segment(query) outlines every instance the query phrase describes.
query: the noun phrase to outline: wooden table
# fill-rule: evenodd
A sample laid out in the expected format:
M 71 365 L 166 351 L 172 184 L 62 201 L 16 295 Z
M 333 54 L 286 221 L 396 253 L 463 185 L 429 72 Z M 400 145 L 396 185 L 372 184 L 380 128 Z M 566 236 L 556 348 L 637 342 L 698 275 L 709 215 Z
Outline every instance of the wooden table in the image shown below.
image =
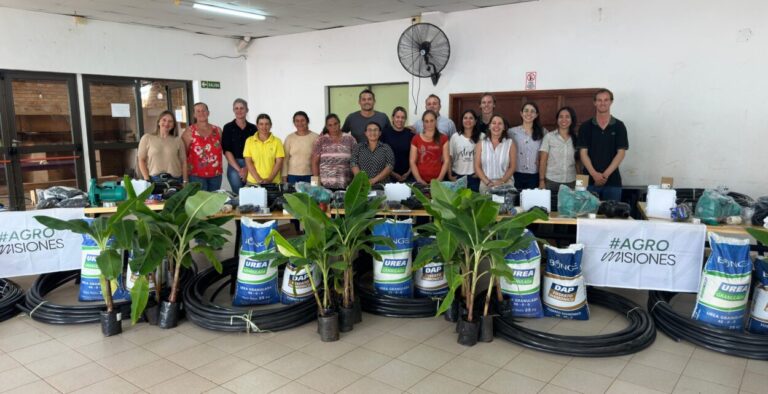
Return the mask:
M 750 236 L 746 231 L 747 228 L 761 229 L 763 227 L 746 224 L 735 225 L 729 224 L 724 224 L 722 225 L 707 225 L 707 231 L 711 231 L 720 234 L 733 235 Z M 647 220 L 665 222 L 672 222 L 672 219 L 656 218 L 648 218 L 646 214 L 646 202 L 638 202 L 637 206 L 642 217 Z
M 248 213 L 249 214 L 239 214 L 236 210 L 230 214 L 236 218 L 248 217 L 252 219 L 261 221 L 278 220 L 286 220 L 295 219 L 291 215 L 282 211 L 273 212 L 268 215 Z M 379 216 L 390 217 L 427 217 L 431 216 L 424 209 L 419 210 L 397 210 L 395 211 L 383 210 L 378 213 Z M 563 218 L 559 217 L 557 212 L 551 212 L 549 220 L 535 220 L 535 224 L 571 225 L 576 226 L 577 218 Z M 91 207 L 84 210 L 86 215 L 93 216 L 105 214 L 111 214 L 117 211 L 117 207 Z M 163 209 L 163 204 L 149 204 L 148 207 L 153 210 L 158 211 Z M 328 214 L 344 214 L 344 209 L 330 209 Z M 500 215 L 499 220 L 510 216 L 508 215 Z M 221 212 L 218 216 L 230 215 Z

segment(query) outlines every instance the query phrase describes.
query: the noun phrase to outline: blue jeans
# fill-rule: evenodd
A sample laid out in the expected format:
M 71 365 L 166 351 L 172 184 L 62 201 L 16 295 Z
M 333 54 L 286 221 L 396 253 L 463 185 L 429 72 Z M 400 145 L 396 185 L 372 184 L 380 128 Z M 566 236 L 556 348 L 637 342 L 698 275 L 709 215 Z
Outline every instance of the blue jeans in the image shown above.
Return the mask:
M 222 177 L 223 176 L 219 175 L 212 177 L 201 177 L 190 175 L 189 178 L 189 182 L 196 182 L 201 184 L 201 190 L 212 192 L 221 189 Z
M 591 192 L 597 193 L 601 201 L 614 201 L 621 202 L 622 188 L 619 186 L 604 186 L 600 187 L 598 186 L 590 185 L 587 190 Z
M 311 182 L 311 175 L 289 175 L 291 174 L 287 175 L 287 182 L 290 184 L 294 184 L 298 182 L 307 182 L 307 183 Z
M 240 177 L 239 172 L 234 169 L 233 167 L 228 165 L 227 168 L 227 178 L 230 185 L 232 191 L 235 195 L 239 195 L 239 190 L 245 183 Z M 245 168 L 245 163 L 244 159 L 236 159 L 236 161 L 241 168 Z
M 155 183 L 163 181 L 160 176 L 150 176 L 150 178 L 151 182 L 155 182 Z M 179 183 L 183 183 L 183 178 L 181 177 L 175 178 L 177 177 L 172 177 L 167 180 L 171 181 L 171 180 Z

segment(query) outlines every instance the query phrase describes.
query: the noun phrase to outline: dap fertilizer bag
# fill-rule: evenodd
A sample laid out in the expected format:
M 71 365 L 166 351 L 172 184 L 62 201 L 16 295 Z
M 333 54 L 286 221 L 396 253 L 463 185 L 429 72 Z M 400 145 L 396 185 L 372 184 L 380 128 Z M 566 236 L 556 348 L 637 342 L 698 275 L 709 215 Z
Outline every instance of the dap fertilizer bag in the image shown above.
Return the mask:
M 130 261 L 133 259 L 133 255 L 132 251 L 129 255 L 129 264 L 127 265 L 125 282 L 125 286 L 128 291 L 132 290 L 135 283 L 139 276 L 138 272 L 133 272 L 130 265 Z M 163 262 L 160 267 L 158 267 L 155 273 L 148 276 L 149 288 L 150 293 L 155 291 L 155 282 L 160 278 L 159 274 L 161 270 L 167 266 L 166 262 L 167 260 L 163 258 Z
M 750 286 L 752 265 L 749 255 L 750 248 L 749 240 L 736 239 L 723 237 L 713 233 L 709 233 L 711 253 L 705 264 L 698 295 L 692 318 L 720 328 L 735 330 L 742 330 L 744 326 L 744 319 Z
M 443 263 L 433 261 L 413 273 L 414 279 L 414 289 L 415 297 L 421 298 L 444 297 L 449 290 Z M 417 255 L 420 247 L 427 245 L 435 241 L 435 238 L 420 238 L 416 239 Z
M 506 264 L 511 269 L 514 280 L 510 282 L 502 276 L 500 283 L 502 293 L 512 301 L 512 316 L 519 317 L 538 318 L 543 317 L 542 305 L 540 296 L 541 270 L 541 253 L 537 243 L 532 233 L 527 229 L 523 236 L 530 239 L 528 247 L 508 253 L 505 257 Z
M 374 235 L 387 237 L 391 239 L 396 248 L 392 249 L 385 245 L 374 244 L 374 248 L 381 256 L 381 260 L 373 259 L 374 275 L 373 281 L 375 291 L 380 294 L 404 298 L 413 298 L 412 265 L 412 244 L 413 234 L 412 221 L 408 219 L 403 221 L 388 220 L 373 227 L 372 231 Z
M 275 251 L 274 242 L 266 245 L 266 238 L 272 229 L 277 229 L 277 222 L 273 220 L 262 224 L 244 216 L 241 221 L 242 244 L 239 254 L 239 262 L 237 274 L 237 284 L 234 298 L 232 302 L 233 306 L 243 306 L 261 304 L 272 304 L 280 301 L 278 286 L 278 267 L 272 265 L 273 260 L 260 258 L 261 255 Z
M 755 274 L 757 284 L 753 293 L 753 298 L 751 311 L 747 326 L 747 330 L 752 333 L 759 334 L 768 334 L 768 261 L 760 259 L 755 260 Z
M 583 251 L 583 244 L 572 244 L 566 249 L 556 248 L 546 245 L 547 258 L 543 283 L 543 293 L 544 315 L 546 316 L 577 320 L 589 320 L 589 312 L 586 295 L 586 288 L 582 274 L 581 263 Z
M 313 292 L 308 271 L 313 275 L 313 279 L 316 284 L 318 280 L 317 271 L 314 264 L 298 268 L 291 263 L 287 263 L 283 274 L 281 290 L 281 303 L 288 305 L 300 302 L 313 297 Z

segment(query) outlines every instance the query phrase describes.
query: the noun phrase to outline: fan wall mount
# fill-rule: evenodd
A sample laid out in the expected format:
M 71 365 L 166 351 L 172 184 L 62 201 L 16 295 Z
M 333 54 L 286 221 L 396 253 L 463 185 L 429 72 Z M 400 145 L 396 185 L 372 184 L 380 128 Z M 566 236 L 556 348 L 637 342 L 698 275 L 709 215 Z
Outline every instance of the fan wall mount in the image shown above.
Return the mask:
M 402 66 L 411 74 L 417 77 L 424 78 L 429 77 L 435 86 L 439 80 L 441 71 L 445 68 L 450 57 L 450 43 L 444 32 L 438 27 L 429 23 L 416 23 L 409 27 L 402 33 L 398 42 L 398 57 Z

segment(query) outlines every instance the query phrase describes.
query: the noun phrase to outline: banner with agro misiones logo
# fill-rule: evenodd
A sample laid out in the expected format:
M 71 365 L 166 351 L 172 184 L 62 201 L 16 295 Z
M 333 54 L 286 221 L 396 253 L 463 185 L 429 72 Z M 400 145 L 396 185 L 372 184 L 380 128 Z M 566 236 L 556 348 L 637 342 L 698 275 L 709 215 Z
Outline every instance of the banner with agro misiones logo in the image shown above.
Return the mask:
M 681 292 L 697 292 L 703 258 L 706 226 L 693 224 L 625 220 L 591 219 L 577 219 L 577 242 L 584 245 L 583 260 L 583 274 L 587 285 L 624 288 L 647 289 Z
M 0 277 L 4 278 L 70 270 L 81 268 L 81 250 L 82 236 L 68 231 L 61 231 L 49 229 L 37 221 L 33 216 L 40 215 L 50 216 L 63 220 L 82 219 L 85 211 L 81 208 L 57 208 L 52 209 L 17 212 L 0 212 L 0 221 L 2 225 L 0 231 Z

